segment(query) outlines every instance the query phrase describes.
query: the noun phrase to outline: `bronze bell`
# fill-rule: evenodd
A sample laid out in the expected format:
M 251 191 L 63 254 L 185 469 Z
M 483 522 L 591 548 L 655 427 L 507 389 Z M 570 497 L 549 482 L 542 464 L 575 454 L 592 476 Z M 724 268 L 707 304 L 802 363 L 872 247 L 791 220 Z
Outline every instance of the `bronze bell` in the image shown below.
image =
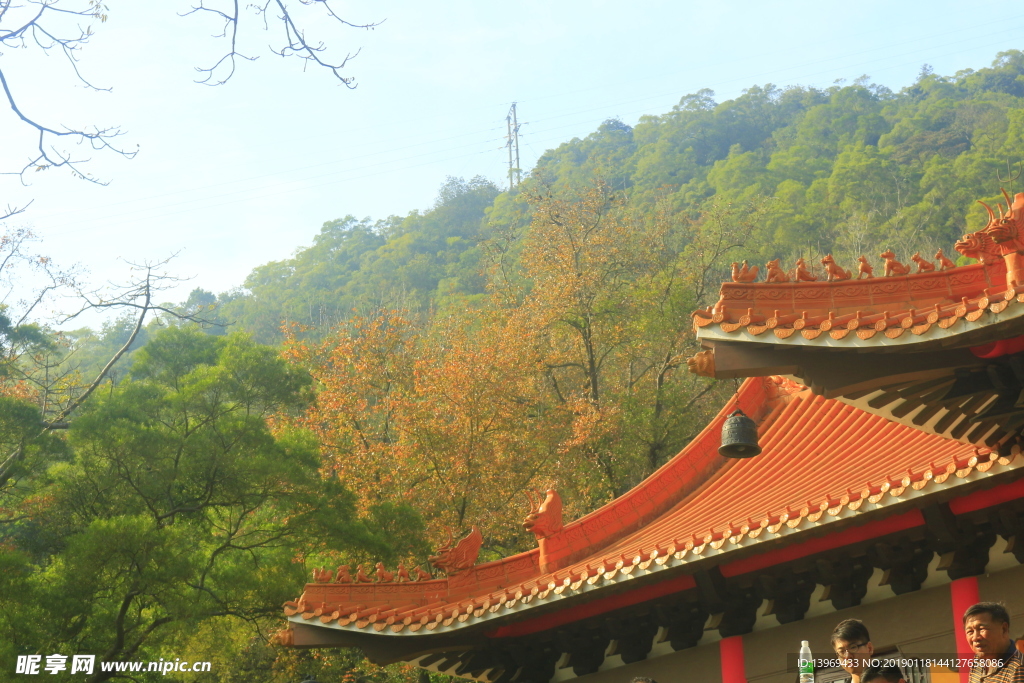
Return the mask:
M 747 458 L 759 455 L 763 451 L 757 442 L 757 429 L 754 421 L 737 408 L 725 421 L 722 428 L 721 446 L 717 449 L 721 456 L 732 458 Z

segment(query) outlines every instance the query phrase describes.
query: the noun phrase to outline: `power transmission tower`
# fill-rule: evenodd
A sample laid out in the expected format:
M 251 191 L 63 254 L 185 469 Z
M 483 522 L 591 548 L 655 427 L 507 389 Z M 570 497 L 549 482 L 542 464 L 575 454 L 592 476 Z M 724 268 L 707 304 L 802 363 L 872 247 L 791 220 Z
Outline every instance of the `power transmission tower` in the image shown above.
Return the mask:
M 509 155 L 509 189 L 511 190 L 521 182 L 521 174 L 519 150 L 519 125 L 517 121 L 516 108 L 516 103 L 513 102 L 507 115 L 506 119 L 508 132 L 506 145 Z

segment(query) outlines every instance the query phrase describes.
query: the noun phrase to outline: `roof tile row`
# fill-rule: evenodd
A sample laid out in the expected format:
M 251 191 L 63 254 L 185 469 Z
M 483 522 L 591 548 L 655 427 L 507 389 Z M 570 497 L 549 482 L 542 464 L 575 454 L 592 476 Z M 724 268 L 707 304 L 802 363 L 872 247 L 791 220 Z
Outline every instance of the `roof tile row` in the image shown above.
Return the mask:
M 1001 261 L 986 265 L 980 263 L 950 270 L 863 281 L 773 283 L 723 283 L 720 301 L 713 307 L 695 311 L 692 315 L 695 330 L 715 325 L 728 334 L 743 330 L 756 337 L 770 330 L 777 339 L 784 340 L 798 334 L 805 339 L 813 340 L 825 335 L 837 341 L 851 335 L 865 341 L 880 334 L 889 339 L 895 339 L 907 333 L 920 336 L 933 328 L 948 329 L 961 320 L 976 321 L 987 312 L 997 314 L 1024 301 L 1024 293 L 1005 286 L 1005 265 Z

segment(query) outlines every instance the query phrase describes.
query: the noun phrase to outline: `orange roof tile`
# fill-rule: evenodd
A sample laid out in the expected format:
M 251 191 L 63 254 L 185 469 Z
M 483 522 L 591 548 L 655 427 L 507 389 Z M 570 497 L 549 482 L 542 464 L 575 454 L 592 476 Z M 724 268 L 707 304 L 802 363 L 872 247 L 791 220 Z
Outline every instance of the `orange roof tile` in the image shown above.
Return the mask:
M 557 531 L 548 570 L 543 570 L 539 549 L 478 566 L 447 579 L 408 583 L 366 584 L 308 583 L 302 598 L 285 604 L 285 612 L 292 621 L 342 629 L 409 635 L 463 627 L 528 610 L 545 603 L 593 591 L 602 604 L 623 598 L 604 597 L 603 587 L 817 527 L 971 481 L 1022 467 L 1024 459 L 1015 452 L 1008 456 L 901 425 L 839 401 L 816 396 L 798 384 L 777 377 L 747 379 L 730 402 L 697 439 L 634 490 Z M 760 457 L 728 461 L 717 454 L 722 420 L 738 406 L 759 420 Z M 919 524 L 920 512 L 912 511 L 890 518 L 906 526 Z M 667 574 L 676 590 L 692 577 Z M 1024 495 L 1024 480 L 1017 480 L 1010 495 Z M 864 526 L 841 533 L 873 533 Z M 647 585 L 644 594 L 661 589 Z
M 987 265 L 980 263 L 946 270 L 860 280 L 771 283 L 723 282 L 719 301 L 713 307 L 692 313 L 695 332 L 702 338 L 741 339 L 770 343 L 814 342 L 819 345 L 830 345 L 843 339 L 847 344 L 896 345 L 929 340 L 961 322 L 986 324 L 1024 316 L 1024 293 L 1007 284 L 1007 269 L 1002 260 Z

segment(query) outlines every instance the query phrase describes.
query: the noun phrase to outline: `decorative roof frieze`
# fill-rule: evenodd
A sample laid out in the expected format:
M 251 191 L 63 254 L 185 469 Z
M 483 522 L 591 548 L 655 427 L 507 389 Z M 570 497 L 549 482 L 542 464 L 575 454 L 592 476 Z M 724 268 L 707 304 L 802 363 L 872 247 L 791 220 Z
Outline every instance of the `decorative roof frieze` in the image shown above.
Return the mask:
M 823 345 L 842 340 L 852 346 L 898 345 L 926 338 L 929 333 L 956 327 L 960 321 L 990 324 L 1009 308 L 1012 315 L 1024 300 L 1024 193 L 1018 193 L 1012 201 L 1004 189 L 1005 207 L 986 207 L 991 218 L 984 229 L 964 235 L 954 246 L 959 253 L 979 261 L 975 264 L 957 267 L 940 248 L 934 256 L 938 264 L 915 253 L 903 264 L 891 248 L 880 253 L 882 276 L 877 277 L 868 257 L 860 255 L 856 277 L 829 254 L 820 259 L 825 272 L 824 280 L 810 270 L 804 258 L 798 258 L 792 270 L 786 271 L 777 258 L 766 264 L 764 282 L 757 282 L 758 267 L 733 263 L 732 282 L 723 283 L 717 304 L 692 313 L 694 329 L 699 338 L 732 338 L 771 343 L 804 343 L 808 341 Z

